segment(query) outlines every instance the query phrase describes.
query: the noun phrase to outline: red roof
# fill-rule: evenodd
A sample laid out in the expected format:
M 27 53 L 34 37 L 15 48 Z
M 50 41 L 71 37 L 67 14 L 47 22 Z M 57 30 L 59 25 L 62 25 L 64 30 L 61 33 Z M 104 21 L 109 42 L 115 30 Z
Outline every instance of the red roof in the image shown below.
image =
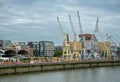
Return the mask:
M 93 36 L 94 41 L 95 40 L 96 42 L 97 40 L 94 34 L 93 35 L 91 34 L 80 34 L 79 36 L 80 38 L 84 36 L 85 36 L 85 40 L 91 40 Z

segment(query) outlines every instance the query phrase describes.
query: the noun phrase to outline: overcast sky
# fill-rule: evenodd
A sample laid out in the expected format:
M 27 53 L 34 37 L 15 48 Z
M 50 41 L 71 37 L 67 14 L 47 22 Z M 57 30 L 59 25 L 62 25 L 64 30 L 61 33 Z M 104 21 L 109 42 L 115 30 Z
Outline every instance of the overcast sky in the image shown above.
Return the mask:
M 4 40 L 21 41 L 26 41 L 24 42 L 33 41 L 39 41 L 43 40 L 46 41 L 51 41 L 55 42 L 55 45 L 62 45 L 62 35 L 57 22 L 56 17 L 59 16 L 62 26 L 65 32 L 69 34 L 72 41 L 73 36 L 71 35 L 73 34 L 70 26 L 69 19 L 68 15 L 70 14 L 71 15 L 75 31 L 78 35 L 80 32 L 78 22 L 77 15 L 76 11 L 78 10 L 80 14 L 82 26 L 84 33 L 93 33 L 95 28 L 96 18 L 99 17 L 99 28 L 105 38 L 106 38 L 105 35 L 107 33 L 110 35 L 114 36 L 116 39 L 118 36 L 118 40 L 120 40 L 120 0 L 0 0 L 0 39 Z

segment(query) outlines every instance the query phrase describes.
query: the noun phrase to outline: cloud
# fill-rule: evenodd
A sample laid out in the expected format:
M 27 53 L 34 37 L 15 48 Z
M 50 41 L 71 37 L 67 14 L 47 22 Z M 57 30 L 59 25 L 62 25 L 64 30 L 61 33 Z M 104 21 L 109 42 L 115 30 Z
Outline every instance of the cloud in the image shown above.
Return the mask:
M 75 30 L 77 34 L 80 33 L 79 30 L 77 15 L 76 11 L 79 10 L 81 19 L 82 26 L 85 33 L 92 33 L 95 27 L 96 19 L 98 17 L 100 18 L 99 22 L 99 26 L 103 34 L 108 33 L 108 32 L 118 36 L 118 33 L 120 24 L 119 19 L 120 21 L 120 13 L 119 9 L 120 5 L 119 6 L 120 2 L 119 0 L 107 0 L 109 1 L 101 0 L 91 0 L 93 1 L 87 0 L 82 1 L 80 0 L 70 0 L 68 1 L 60 0 L 17 0 L 1 0 L 0 3 L 1 4 L 0 7 L 0 25 L 1 33 L 0 31 L 1 39 L 10 39 L 14 41 L 22 41 L 47 40 L 51 40 L 55 42 L 57 44 L 62 44 L 62 36 L 57 22 L 56 17 L 59 16 L 64 30 L 66 33 L 70 34 L 70 38 L 72 39 L 72 34 L 71 27 L 69 21 L 68 15 L 70 14 L 72 18 L 73 24 L 75 28 Z M 112 30 L 110 29 L 114 29 L 114 31 Z M 10 35 L 12 36 L 7 36 Z

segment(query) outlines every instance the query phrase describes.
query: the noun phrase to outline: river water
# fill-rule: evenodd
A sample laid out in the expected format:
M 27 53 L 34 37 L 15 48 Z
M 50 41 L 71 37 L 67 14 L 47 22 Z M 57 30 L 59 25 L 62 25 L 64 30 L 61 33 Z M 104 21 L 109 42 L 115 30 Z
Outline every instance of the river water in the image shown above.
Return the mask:
M 0 82 L 120 82 L 120 67 L 102 67 L 98 68 L 88 68 L 69 70 L 59 71 L 43 72 L 38 72 L 32 73 L 22 74 L 12 75 L 8 75 L 0 76 Z

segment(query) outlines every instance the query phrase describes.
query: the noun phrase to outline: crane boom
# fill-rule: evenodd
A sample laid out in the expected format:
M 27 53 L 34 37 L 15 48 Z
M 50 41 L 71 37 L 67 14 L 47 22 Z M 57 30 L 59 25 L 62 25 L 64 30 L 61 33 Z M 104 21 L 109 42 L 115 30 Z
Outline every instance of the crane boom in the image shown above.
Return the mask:
M 103 42 L 104 40 L 104 39 L 101 32 L 98 27 L 98 25 L 99 17 L 97 17 L 96 25 L 95 32 L 99 32 L 100 36 L 102 40 Z
M 82 26 L 81 23 L 80 18 L 79 11 L 77 11 L 78 19 L 80 31 L 81 35 L 83 34 Z M 82 41 L 84 45 L 83 44 L 84 49 L 86 47 L 85 36 L 84 35 L 80 38 L 82 38 Z
M 70 14 L 69 17 L 69 18 L 72 30 L 74 34 L 73 38 L 74 36 L 74 38 L 75 43 L 77 41 L 76 36 L 76 35 L 73 25 Z
M 120 47 L 120 43 L 115 37 L 111 37 L 118 43 L 119 48 Z
M 65 34 L 63 30 L 62 26 L 60 22 L 59 17 L 57 17 L 57 22 L 58 20 L 59 27 L 62 33 L 63 39 L 65 38 Z
M 69 17 L 69 18 L 72 29 L 72 30 L 75 35 L 75 31 L 73 25 L 70 14 Z
M 114 37 L 107 34 L 106 33 L 107 39 L 111 40 L 111 42 L 116 42 L 118 47 L 119 45 L 120 47 L 120 42 Z
M 83 34 L 82 27 L 79 14 L 79 11 L 77 11 L 78 19 L 80 31 L 81 34 Z

